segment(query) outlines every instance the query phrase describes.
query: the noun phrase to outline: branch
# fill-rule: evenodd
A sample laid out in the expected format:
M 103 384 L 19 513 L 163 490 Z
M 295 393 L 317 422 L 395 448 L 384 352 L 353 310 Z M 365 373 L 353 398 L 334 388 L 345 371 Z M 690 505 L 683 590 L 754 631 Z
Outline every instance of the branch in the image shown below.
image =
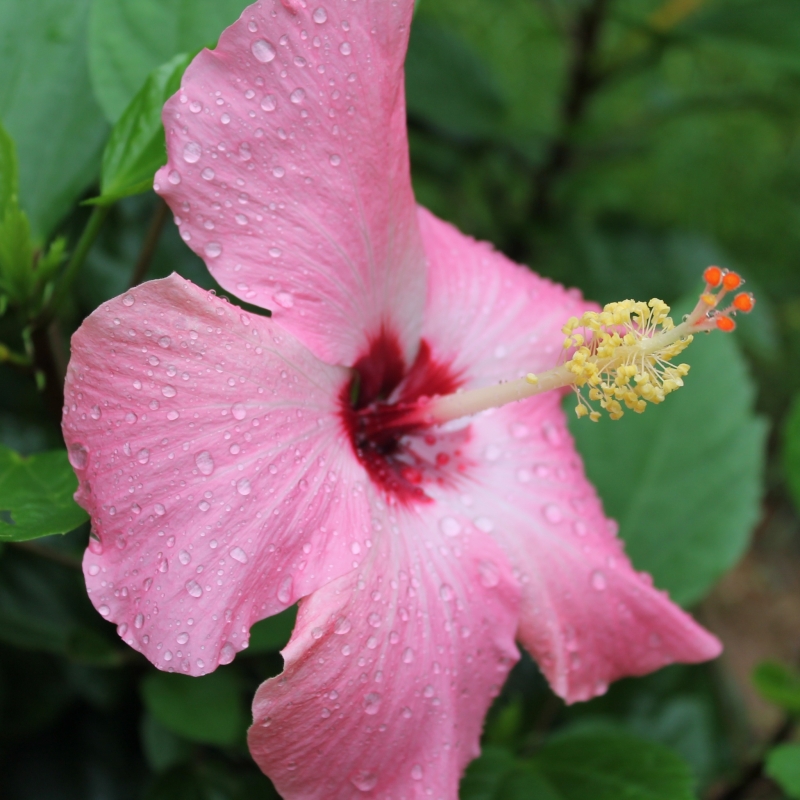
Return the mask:
M 136 286 L 144 280 L 157 247 L 165 223 L 169 215 L 169 208 L 162 198 L 158 198 L 156 207 L 150 222 L 142 248 L 130 279 L 129 288 Z
M 572 33 L 573 44 L 566 92 L 562 102 L 558 134 L 550 146 L 547 157 L 535 175 L 535 190 L 531 205 L 531 216 L 535 219 L 545 219 L 550 215 L 552 203 L 552 191 L 556 181 L 571 165 L 574 155 L 574 136 L 575 130 L 584 117 L 590 102 L 601 82 L 600 75 L 595 66 L 601 31 L 611 0 L 592 0 L 578 17 Z

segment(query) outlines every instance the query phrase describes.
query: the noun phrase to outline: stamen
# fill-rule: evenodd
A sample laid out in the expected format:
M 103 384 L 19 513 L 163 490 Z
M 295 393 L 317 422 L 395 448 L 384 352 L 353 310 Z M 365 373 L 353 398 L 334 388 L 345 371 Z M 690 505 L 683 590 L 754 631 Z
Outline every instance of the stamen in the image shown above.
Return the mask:
M 712 266 L 704 270 L 705 288 L 692 312 L 676 327 L 669 315 L 670 307 L 656 297 L 647 303 L 627 300 L 606 305 L 601 312 L 586 312 L 580 318 L 572 317 L 564 327 L 564 351 L 572 356 L 562 365 L 538 374 L 529 373 L 525 378 L 496 385 L 434 398 L 421 409 L 426 424 L 439 424 L 551 390 L 571 386 L 577 395 L 576 415 L 598 421 L 602 414 L 595 404 L 614 420 L 622 418 L 625 408 L 641 413 L 651 404 L 662 403 L 666 396 L 684 385 L 683 379 L 689 372 L 689 364 L 671 362 L 692 342 L 694 333 L 716 330 L 731 332 L 736 326 L 733 317 L 737 312 L 749 313 L 756 303 L 751 293 L 738 293 L 729 307 L 719 311 L 719 303 L 726 294 L 739 288 L 744 282 L 737 273 Z

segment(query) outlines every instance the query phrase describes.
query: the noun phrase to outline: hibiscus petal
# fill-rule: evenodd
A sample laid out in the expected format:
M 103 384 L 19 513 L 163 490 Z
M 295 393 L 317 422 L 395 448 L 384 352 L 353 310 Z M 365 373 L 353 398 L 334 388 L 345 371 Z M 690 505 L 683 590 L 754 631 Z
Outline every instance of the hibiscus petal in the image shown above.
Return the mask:
M 176 213 L 184 239 L 206 262 L 213 275 L 226 290 L 251 303 L 270 309 L 281 323 L 325 361 L 352 365 L 384 331 L 398 340 L 409 364 L 417 349 L 424 302 L 425 268 L 409 174 L 402 66 L 414 2 L 369 0 L 356 3 L 305 4 L 288 0 L 269 0 L 247 7 L 239 20 L 222 34 L 216 51 L 203 51 L 186 70 L 181 89 L 164 107 L 169 163 L 156 175 L 156 187 Z
M 247 645 L 249 625 L 280 610 L 362 562 L 353 544 L 369 535 L 369 509 L 363 498 L 363 469 L 356 460 L 339 418 L 338 398 L 350 375 L 347 370 L 322 363 L 270 319 L 251 315 L 173 275 L 138 287 L 96 309 L 72 339 L 73 357 L 68 371 L 63 431 L 81 485 L 75 499 L 90 512 L 96 537 L 85 554 L 84 571 L 91 599 L 103 616 L 118 623 L 123 638 L 161 668 L 203 675 Z
M 523 592 L 518 638 L 540 665 L 556 693 L 571 703 L 604 693 L 609 683 L 620 677 L 645 674 L 673 662 L 698 662 L 716 657 L 721 649 L 719 642 L 653 586 L 649 575 L 635 571 L 625 553 L 614 522 L 606 518 L 596 492 L 585 476 L 556 395 L 545 395 L 502 408 L 475 420 L 465 456 L 474 460 L 462 488 L 469 497 L 474 526 L 492 535 L 502 545 L 514 567 Z
M 466 387 L 488 385 L 552 368 L 557 365 L 564 337 L 561 330 L 568 318 L 597 306 L 582 299 L 579 291 L 567 289 L 535 274 L 529 268 L 516 264 L 494 249 L 489 243 L 475 241 L 420 207 L 419 217 L 424 246 L 429 263 L 427 303 L 422 336 L 430 344 L 433 360 L 449 365 L 452 373 L 461 376 Z
M 674 661 L 696 662 L 716 657 L 721 645 L 631 566 L 591 484 L 586 479 L 555 392 L 480 415 L 471 422 L 469 439 L 462 447 L 463 468 L 455 491 L 426 485 L 425 490 L 441 504 L 449 504 L 455 512 L 470 511 L 473 526 L 495 537 L 509 556 L 523 589 L 519 638 L 537 660 L 557 693 L 572 703 L 603 693 L 610 681 L 623 676 L 644 674 Z M 564 322 L 593 306 L 576 293 L 545 280 L 420 209 L 420 226 L 430 267 L 424 336 L 436 360 L 445 363 L 469 385 L 486 385 L 556 366 L 562 347 Z
M 284 652 L 285 673 L 264 683 L 255 696 L 249 741 L 252 754 L 285 799 L 349 800 L 362 792 L 373 798 L 454 798 L 464 766 L 477 755 L 483 716 L 519 654 L 513 640 L 517 617 L 518 589 L 500 549 L 487 536 L 466 530 L 467 519 L 445 518 L 430 504 L 415 510 L 380 510 L 376 501 L 376 518 L 380 522 L 369 557 L 360 569 L 337 580 L 302 601 L 293 637 Z M 454 526 L 465 529 L 454 537 Z

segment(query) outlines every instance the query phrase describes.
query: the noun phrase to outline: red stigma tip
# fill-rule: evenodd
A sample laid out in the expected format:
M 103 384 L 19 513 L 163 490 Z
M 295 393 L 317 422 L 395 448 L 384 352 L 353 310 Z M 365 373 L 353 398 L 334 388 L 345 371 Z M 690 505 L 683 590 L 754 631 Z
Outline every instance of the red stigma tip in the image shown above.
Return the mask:
M 753 309 L 755 302 L 753 294 L 743 292 L 736 295 L 733 301 L 733 305 L 737 311 L 744 313 L 749 313 Z
M 731 332 L 735 330 L 736 324 L 732 318 L 722 315 L 716 317 L 715 323 L 718 329 L 724 332 Z
M 732 291 L 739 288 L 743 282 L 740 276 L 736 273 L 731 271 L 725 274 L 722 279 L 723 287 L 726 291 Z
M 720 267 L 714 266 L 709 266 L 703 273 L 706 283 L 712 287 L 718 287 L 721 283 L 723 279 L 723 273 Z

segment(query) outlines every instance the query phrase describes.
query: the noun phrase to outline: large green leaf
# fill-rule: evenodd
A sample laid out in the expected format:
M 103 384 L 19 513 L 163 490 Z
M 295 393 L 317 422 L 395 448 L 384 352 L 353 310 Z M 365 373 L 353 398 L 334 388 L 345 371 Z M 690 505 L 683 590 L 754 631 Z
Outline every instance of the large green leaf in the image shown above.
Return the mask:
M 191 741 L 220 745 L 232 745 L 243 739 L 246 724 L 239 685 L 234 672 L 223 669 L 202 677 L 193 677 L 172 673 L 150 673 L 143 681 L 141 687 L 145 704 L 150 713 L 167 729 Z
M 213 46 L 223 29 L 235 21 L 248 2 L 244 0 L 93 0 L 90 25 L 89 60 L 93 89 L 108 119 L 113 123 L 118 119 L 150 73 L 179 53 L 196 51 L 205 46 Z
M 18 162 L 16 150 L 13 140 L 4 127 L 0 124 L 0 220 L 2 220 L 7 211 L 16 201 L 18 194 Z
M 766 427 L 764 421 L 754 416 L 752 408 L 754 390 L 743 359 L 732 337 L 716 334 L 698 337 L 682 358 L 692 365 L 685 387 L 642 415 L 629 412 L 617 423 L 604 418 L 597 423 L 572 419 L 572 427 L 590 479 L 596 485 L 608 514 L 618 520 L 626 548 L 637 568 L 651 572 L 658 586 L 668 590 L 676 601 L 686 606 L 701 599 L 717 578 L 735 563 L 744 550 L 759 513 Z
M 611 729 L 562 735 L 549 741 L 530 759 L 516 759 L 505 749 L 487 746 L 480 758 L 470 765 L 461 784 L 460 800 L 600 800 L 693 800 L 691 773 L 686 763 L 667 747 Z
M 800 800 L 800 744 L 796 743 L 779 745 L 770 752 L 766 763 L 765 772 L 779 784 L 788 797 L 794 800 Z
M 800 508 L 800 394 L 795 399 L 790 410 L 784 431 L 784 441 L 783 462 L 786 479 L 796 505 Z
M 680 800 L 693 800 L 692 777 L 688 766 L 670 750 L 660 745 L 617 732 L 603 732 L 566 735 L 546 744 L 530 762 L 535 771 L 546 778 L 560 800 Z
M 497 133 L 504 116 L 505 106 L 500 90 L 480 58 L 466 43 L 451 32 L 422 18 L 417 18 L 412 28 L 406 65 L 406 92 L 409 115 L 453 135 L 468 137 L 481 137 Z
M 102 168 L 101 195 L 96 202 L 106 204 L 130 195 L 137 194 L 152 188 L 154 174 L 166 161 L 166 147 L 161 115 L 164 103 L 179 88 L 182 75 L 192 57 L 182 53 L 152 72 L 115 125 L 104 151 Z
M 85 53 L 89 0 L 4 0 L 0 6 L 0 118 L 17 145 L 20 168 L 20 203 L 28 215 L 35 239 L 46 239 L 75 201 L 98 174 L 101 150 L 109 128 L 91 92 Z
M 73 530 L 88 519 L 86 512 L 74 502 L 73 495 L 77 488 L 77 480 L 68 460 L 66 451 L 55 451 L 28 457 L 24 457 L 0 444 L 0 541 L 23 541 Z

